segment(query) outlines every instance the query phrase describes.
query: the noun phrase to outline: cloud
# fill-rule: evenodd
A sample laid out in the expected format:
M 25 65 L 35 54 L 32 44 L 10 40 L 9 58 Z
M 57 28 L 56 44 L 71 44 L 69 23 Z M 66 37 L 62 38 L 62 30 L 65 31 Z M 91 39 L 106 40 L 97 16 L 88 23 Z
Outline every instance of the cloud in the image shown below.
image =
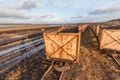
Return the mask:
M 56 22 L 56 18 L 57 18 L 56 14 L 50 13 L 43 13 L 41 14 L 37 15 L 39 14 L 35 15 L 30 16 L 33 17 L 29 20 L 33 20 L 30 22 L 34 23 L 38 23 L 36 24 L 42 23 L 42 24 L 55 23 Z
M 88 14 L 91 14 L 95 15 L 102 14 L 111 13 L 120 12 L 120 6 L 114 6 L 112 7 L 100 8 L 93 11 Z
M 69 9 L 73 9 L 78 8 L 76 9 L 81 8 L 85 8 L 83 9 L 92 8 L 94 6 L 96 5 L 95 4 L 99 1 L 95 0 L 91 0 L 90 2 L 87 0 L 47 0 L 47 2 L 51 5 L 55 7 Z M 93 5 L 93 4 L 94 4 L 94 5 Z
M 76 16 L 71 17 L 69 18 L 74 19 L 85 18 L 89 17 L 89 15 L 85 14 L 86 15 Z
M 75 1 L 71 0 L 47 0 L 49 4 L 55 7 L 62 8 L 76 8 L 80 6 L 81 5 L 77 6 L 79 5 L 76 5 L 76 2 L 80 1 L 78 0 L 73 0 Z
M 15 9 L 32 9 L 41 8 L 42 4 L 40 2 L 29 0 L 25 0 L 27 1 L 22 1 L 16 4 L 11 8 Z
M 1 8 L 0 9 L 0 18 L 9 18 L 22 19 L 28 19 L 31 18 L 22 13 L 16 10 L 9 9 Z
M 53 14 L 45 14 L 37 16 L 34 18 L 45 19 L 51 19 L 55 18 L 55 15 Z
M 5 0 L 0 0 L 0 3 L 3 3 L 4 1 Z

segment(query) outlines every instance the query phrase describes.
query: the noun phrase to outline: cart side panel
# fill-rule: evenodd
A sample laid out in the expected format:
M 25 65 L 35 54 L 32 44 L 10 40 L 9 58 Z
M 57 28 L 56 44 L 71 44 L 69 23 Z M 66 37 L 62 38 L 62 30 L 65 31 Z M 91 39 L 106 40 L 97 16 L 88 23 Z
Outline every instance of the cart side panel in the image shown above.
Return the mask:
M 79 44 L 78 41 L 80 38 L 79 39 L 80 35 L 78 34 L 58 34 L 54 33 L 56 34 L 52 33 L 54 34 L 44 33 L 44 40 L 45 38 L 44 42 L 45 40 L 46 54 L 47 58 L 51 59 L 54 58 L 58 59 L 73 60 L 71 61 L 76 60 L 77 60 L 78 56 L 78 46 L 81 46 L 77 44 Z

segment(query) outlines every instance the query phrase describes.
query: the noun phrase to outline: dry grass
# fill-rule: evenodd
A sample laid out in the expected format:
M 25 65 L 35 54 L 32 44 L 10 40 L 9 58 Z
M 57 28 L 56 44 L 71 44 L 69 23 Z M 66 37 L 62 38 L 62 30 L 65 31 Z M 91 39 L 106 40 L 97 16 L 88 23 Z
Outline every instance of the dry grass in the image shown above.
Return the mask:
M 19 67 L 14 71 L 10 72 L 5 79 L 6 80 L 19 80 L 21 76 L 21 68 Z
M 0 32 L 9 31 L 22 30 L 37 29 L 43 28 L 47 28 L 49 26 L 34 26 L 28 25 L 30 26 L 25 26 L 17 27 L 5 28 L 0 28 Z

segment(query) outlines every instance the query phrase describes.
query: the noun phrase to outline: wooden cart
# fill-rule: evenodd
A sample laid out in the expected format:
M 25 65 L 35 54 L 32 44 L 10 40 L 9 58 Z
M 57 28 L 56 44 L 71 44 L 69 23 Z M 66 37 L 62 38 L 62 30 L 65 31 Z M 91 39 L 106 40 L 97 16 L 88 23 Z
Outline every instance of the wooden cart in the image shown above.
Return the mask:
M 62 27 L 62 29 L 57 32 L 58 31 L 52 32 L 47 32 L 43 33 L 44 37 L 45 48 L 46 50 L 46 55 L 47 59 L 55 59 L 68 60 L 78 62 L 80 61 L 80 41 L 81 33 L 78 28 L 79 27 L 66 28 Z

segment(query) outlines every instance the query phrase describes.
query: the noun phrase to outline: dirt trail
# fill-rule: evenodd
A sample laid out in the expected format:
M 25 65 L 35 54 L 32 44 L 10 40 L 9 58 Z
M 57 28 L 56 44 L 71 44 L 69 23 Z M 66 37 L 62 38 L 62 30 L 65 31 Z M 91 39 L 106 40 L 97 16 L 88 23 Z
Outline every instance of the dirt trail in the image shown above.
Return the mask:
M 119 69 L 115 66 L 117 66 L 116 62 L 115 64 L 112 58 L 107 56 L 106 54 L 102 54 L 100 50 L 99 51 L 96 39 L 91 31 L 89 29 L 82 35 L 81 46 L 81 55 L 82 57 L 80 63 L 72 65 L 70 70 L 67 70 L 65 74 L 64 75 L 64 79 L 62 80 L 120 80 L 120 67 Z
M 36 53 L 36 54 L 30 57 L 23 60 L 14 67 L 13 70 L 12 70 L 9 72 L 5 74 L 2 75 L 4 76 L 0 76 L 0 80 L 40 80 L 43 75 L 50 65 L 51 62 L 48 61 L 41 57 L 41 51 L 40 53 Z

